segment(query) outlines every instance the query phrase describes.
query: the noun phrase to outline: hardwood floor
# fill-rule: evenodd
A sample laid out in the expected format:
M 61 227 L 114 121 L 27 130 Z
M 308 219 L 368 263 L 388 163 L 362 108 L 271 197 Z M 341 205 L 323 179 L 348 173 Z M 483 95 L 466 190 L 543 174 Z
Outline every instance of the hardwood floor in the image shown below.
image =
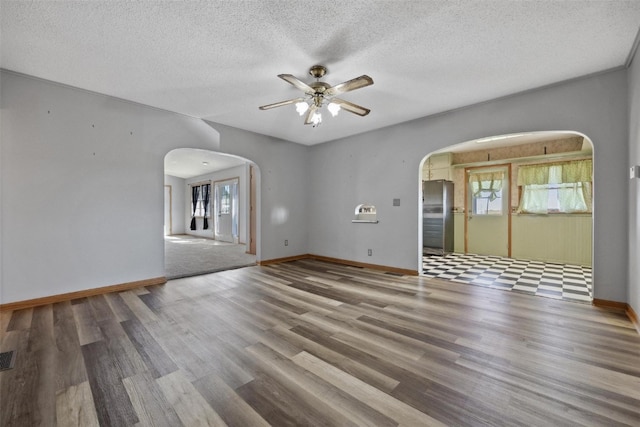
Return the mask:
M 164 284 L 1 314 L 1 351 L 16 350 L 15 369 L 0 372 L 1 426 L 59 425 L 64 426 L 218 426 L 301 426 L 554 425 L 640 426 L 640 337 L 623 313 L 579 304 L 418 277 L 400 277 L 369 270 L 307 260 L 264 267 L 253 267 L 171 281 Z

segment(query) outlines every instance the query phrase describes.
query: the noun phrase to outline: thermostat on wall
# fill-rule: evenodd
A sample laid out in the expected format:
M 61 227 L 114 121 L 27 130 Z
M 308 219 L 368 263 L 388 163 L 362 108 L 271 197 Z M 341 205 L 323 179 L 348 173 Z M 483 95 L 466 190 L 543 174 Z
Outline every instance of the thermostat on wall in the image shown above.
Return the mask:
M 640 178 L 640 166 L 638 165 L 634 165 L 636 166 L 631 166 L 630 171 L 630 179 L 639 178 Z

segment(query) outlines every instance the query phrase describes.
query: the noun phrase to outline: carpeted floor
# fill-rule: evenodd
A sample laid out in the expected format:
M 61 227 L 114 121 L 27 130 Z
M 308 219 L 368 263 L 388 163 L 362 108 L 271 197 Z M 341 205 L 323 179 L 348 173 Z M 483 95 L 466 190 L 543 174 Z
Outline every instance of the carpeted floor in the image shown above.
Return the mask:
M 167 279 L 173 279 L 203 274 L 253 265 L 256 263 L 256 256 L 245 253 L 247 245 L 240 245 L 187 235 L 165 236 L 165 275 Z

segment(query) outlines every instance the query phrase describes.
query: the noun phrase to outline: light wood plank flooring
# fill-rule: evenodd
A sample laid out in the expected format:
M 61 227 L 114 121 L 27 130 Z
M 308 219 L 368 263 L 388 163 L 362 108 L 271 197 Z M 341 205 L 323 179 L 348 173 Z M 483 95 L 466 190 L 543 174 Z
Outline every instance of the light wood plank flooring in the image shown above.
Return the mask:
M 164 285 L 92 297 L 1 314 L 2 351 L 17 350 L 15 369 L 0 372 L 1 426 L 181 426 L 307 426 L 550 425 L 640 426 L 640 337 L 624 314 L 584 305 L 419 277 L 400 277 L 369 270 L 313 261 L 299 261 L 266 267 L 253 267 L 171 281 Z

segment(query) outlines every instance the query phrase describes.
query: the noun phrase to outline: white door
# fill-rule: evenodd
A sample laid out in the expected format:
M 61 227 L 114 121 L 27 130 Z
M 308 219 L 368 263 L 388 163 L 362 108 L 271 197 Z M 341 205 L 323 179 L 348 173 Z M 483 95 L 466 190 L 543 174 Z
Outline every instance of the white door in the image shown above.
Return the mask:
M 509 245 L 509 185 L 508 181 L 509 173 L 507 167 L 468 169 L 466 174 L 467 182 L 466 236 L 466 252 L 483 255 L 494 255 L 506 257 L 510 256 Z
M 215 239 L 228 242 L 237 242 L 238 192 L 238 179 L 215 182 Z

